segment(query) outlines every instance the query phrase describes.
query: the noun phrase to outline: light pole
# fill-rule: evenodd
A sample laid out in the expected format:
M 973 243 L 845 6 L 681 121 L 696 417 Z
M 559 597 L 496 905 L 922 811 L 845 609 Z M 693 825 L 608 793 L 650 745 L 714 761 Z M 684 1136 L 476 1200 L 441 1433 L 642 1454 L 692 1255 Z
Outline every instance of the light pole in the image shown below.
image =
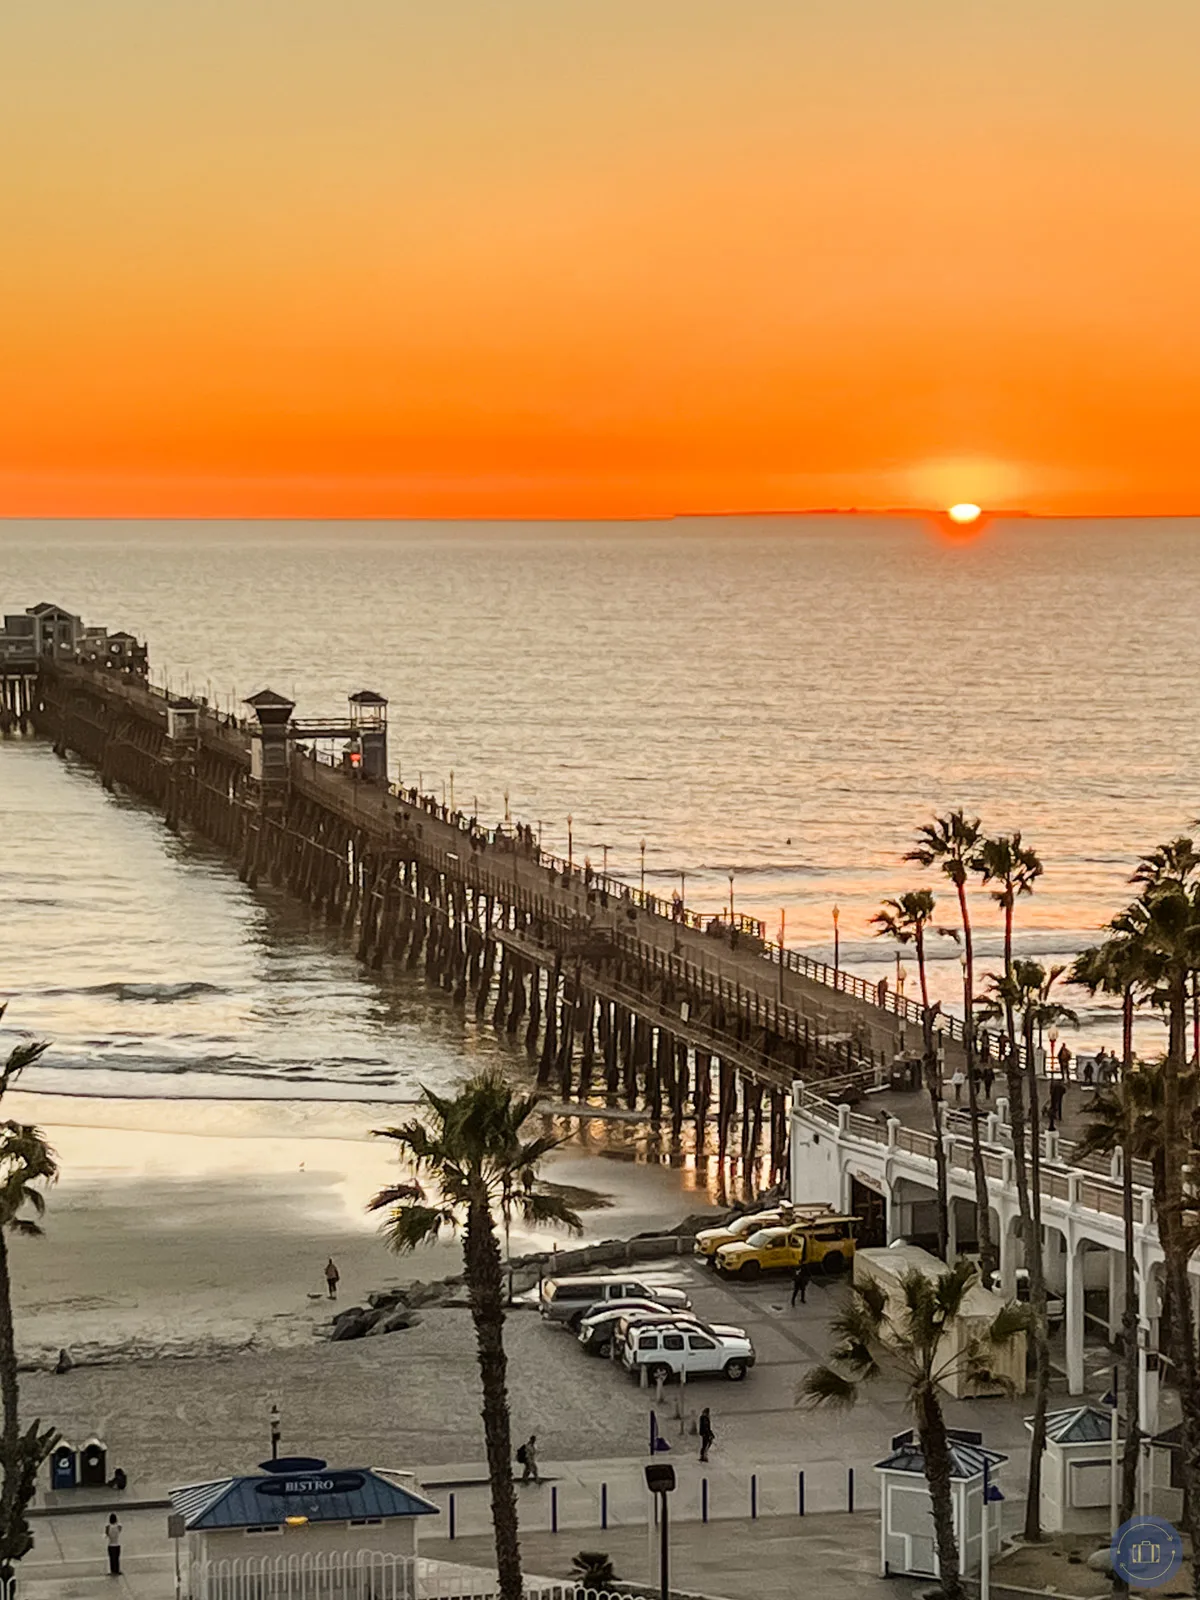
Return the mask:
M 608 871 L 608 858 L 610 847 L 608 844 L 602 844 L 602 873 L 605 879 L 607 879 Z
M 1057 1026 L 1052 1025 L 1049 1031 L 1050 1054 L 1047 1064 L 1047 1079 L 1057 1073 L 1058 1067 L 1057 1053 L 1056 1048 L 1059 1035 Z
M 779 1001 L 782 1005 L 784 997 L 784 972 L 786 941 L 786 908 L 781 908 L 780 917 L 779 936 Z
M 653 1463 L 644 1468 L 645 1481 L 649 1490 L 658 1498 L 660 1527 L 660 1600 L 669 1600 L 670 1593 L 669 1572 L 669 1533 L 668 1496 L 676 1488 L 676 1474 L 673 1466 L 661 1463 Z
M 729 912 L 731 931 L 732 932 L 734 925 L 734 882 L 735 874 L 732 869 L 728 871 L 729 893 Z
M 269 1415 L 271 1451 L 271 1461 L 277 1461 L 279 1456 L 279 1447 L 281 1440 L 281 1414 L 277 1403 L 273 1403 Z
M 686 874 L 685 870 L 681 869 L 680 874 L 681 887 L 680 892 L 680 905 L 681 917 L 685 909 L 686 901 Z
M 840 970 L 840 943 L 839 926 L 840 912 L 839 907 L 835 904 L 832 909 L 832 918 L 834 938 L 834 962 L 835 988 L 838 988 L 838 978 Z
M 573 864 L 573 815 L 567 814 L 568 840 L 568 872 L 570 872 Z
M 640 840 L 640 891 L 643 903 L 645 898 L 645 861 L 646 841 L 644 837 Z
M 454 782 L 455 776 L 454 771 L 452 768 L 449 773 L 449 804 L 452 812 L 455 808 L 455 803 Z

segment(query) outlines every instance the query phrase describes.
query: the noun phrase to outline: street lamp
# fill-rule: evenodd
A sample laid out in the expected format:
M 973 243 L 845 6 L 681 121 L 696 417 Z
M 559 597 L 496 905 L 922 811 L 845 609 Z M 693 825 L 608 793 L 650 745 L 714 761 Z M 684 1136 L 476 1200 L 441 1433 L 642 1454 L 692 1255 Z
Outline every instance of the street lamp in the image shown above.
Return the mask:
M 278 1460 L 281 1437 L 281 1414 L 277 1403 L 273 1403 L 269 1414 L 271 1453 L 271 1461 Z
M 835 989 L 838 985 L 837 981 L 840 968 L 840 945 L 839 924 L 840 912 L 839 907 L 835 904 L 832 909 L 832 917 L 834 937 L 834 959 Z
M 670 1593 L 669 1574 L 669 1535 L 668 1496 L 676 1488 L 676 1476 L 674 1467 L 668 1464 L 654 1463 L 644 1467 L 645 1482 L 650 1492 L 658 1497 L 659 1505 L 660 1537 L 660 1600 L 669 1600 Z
M 728 871 L 729 891 L 729 910 L 731 931 L 734 925 L 734 882 L 735 874 L 732 869 Z
M 680 892 L 680 909 L 682 914 L 685 908 L 686 900 L 686 874 L 685 870 L 681 869 L 680 874 L 681 887 Z
M 608 844 L 602 844 L 602 874 L 607 880 L 608 870 L 608 858 L 610 847 Z
M 1047 1064 L 1047 1078 L 1055 1074 L 1058 1068 L 1057 1053 L 1056 1048 L 1059 1035 L 1057 1026 L 1053 1025 L 1049 1028 L 1050 1058 Z M 1053 1063 L 1054 1072 L 1050 1071 Z
M 454 781 L 455 777 L 454 770 L 450 768 L 449 777 L 449 803 L 452 813 L 455 808 L 455 804 Z
M 645 861 L 646 841 L 644 837 L 640 841 L 640 856 L 641 860 L 640 875 L 640 891 L 643 902 L 645 895 Z
M 568 873 L 571 869 L 573 860 L 573 818 L 571 814 L 567 814 L 568 840 Z

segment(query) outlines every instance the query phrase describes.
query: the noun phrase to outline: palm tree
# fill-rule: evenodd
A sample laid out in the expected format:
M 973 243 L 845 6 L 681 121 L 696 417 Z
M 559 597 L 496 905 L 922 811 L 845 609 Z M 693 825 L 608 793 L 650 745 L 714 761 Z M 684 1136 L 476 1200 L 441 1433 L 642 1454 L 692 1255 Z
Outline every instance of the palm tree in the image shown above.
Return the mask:
M 446 1230 L 462 1233 L 465 1276 L 475 1332 L 483 1396 L 483 1420 L 489 1471 L 500 1600 L 521 1600 L 522 1586 L 515 1488 L 512 1477 L 511 1431 L 503 1337 L 504 1311 L 503 1276 L 495 1213 L 505 1221 L 514 1214 L 528 1225 L 557 1225 L 578 1232 L 582 1224 L 566 1202 L 538 1186 L 538 1167 L 561 1140 L 548 1137 L 525 1138 L 524 1127 L 536 1109 L 536 1096 L 518 1095 L 494 1068 L 472 1078 L 454 1098 L 422 1090 L 425 1119 L 375 1131 L 396 1143 L 412 1179 L 384 1189 L 370 1201 L 370 1209 L 388 1212 L 384 1232 L 392 1251 L 405 1254 L 436 1240 Z
M 990 1204 L 980 1136 L 978 1081 L 976 1072 L 973 1009 L 974 981 L 973 937 L 967 898 L 967 885 L 970 874 L 977 870 L 977 859 L 982 840 L 979 818 L 968 818 L 960 808 L 919 827 L 916 845 L 903 857 L 927 869 L 937 866 L 954 885 L 958 900 L 964 951 L 964 1043 L 971 1129 L 972 1162 L 977 1214 L 977 1234 L 981 1265 L 985 1281 L 989 1281 L 997 1266 L 991 1231 Z
M 942 1082 L 937 1060 L 934 1037 L 935 1008 L 930 1008 L 925 943 L 928 932 L 957 939 L 956 931 L 934 926 L 935 898 L 930 890 L 914 890 L 884 901 L 880 910 L 870 919 L 881 937 L 889 937 L 902 946 L 912 944 L 915 949 L 922 1003 L 923 1073 L 932 1111 L 937 1199 L 938 1253 L 944 1261 L 948 1252 L 948 1176 L 942 1117 Z
M 39 1223 L 45 1207 L 44 1189 L 58 1176 L 55 1156 L 37 1127 L 8 1120 L 0 1124 L 0 1407 L 3 1411 L 0 1432 L 0 1578 L 11 1578 L 14 1566 L 34 1545 L 26 1513 L 34 1492 L 38 1471 L 59 1437 L 55 1429 L 43 1430 L 36 1420 L 23 1434 L 20 1427 L 18 1375 L 7 1236 L 39 1237 L 43 1231 Z M 48 1046 L 45 1042 L 28 1042 L 13 1048 L 0 1072 L 0 1101 L 26 1068 L 38 1060 Z
M 1049 1365 L 1044 1316 L 1044 1277 L 1043 1244 L 1040 1228 L 1035 1228 L 1030 1194 L 1026 1137 L 1025 1101 L 1016 1015 L 1023 996 L 1014 980 L 1013 929 L 1016 899 L 1031 894 L 1044 869 L 1038 855 L 1023 843 L 1020 831 L 1011 835 L 985 839 L 979 847 L 975 864 L 985 884 L 995 884 L 990 894 L 1004 914 L 1004 962 L 1002 978 L 989 980 L 991 994 L 983 1013 L 1003 1022 L 1005 1043 L 1004 1064 L 1008 1093 L 1019 1214 L 1033 1306 L 1043 1305 L 1042 1321 L 1034 1328 L 1035 1393 L 1048 1392 Z M 1041 1448 L 1033 1452 L 1026 1501 L 1025 1538 L 1040 1539 L 1040 1486 Z
M 1188 1076 L 1187 1031 L 1189 990 L 1200 965 L 1200 889 L 1196 888 L 1200 858 L 1190 838 L 1180 837 L 1143 857 L 1131 880 L 1142 889 L 1140 896 L 1110 924 L 1110 931 L 1130 941 L 1149 1000 L 1167 1015 L 1168 1047 L 1162 1065 L 1162 1104 L 1159 1136 L 1162 1148 L 1162 1192 L 1157 1207 L 1158 1231 L 1163 1252 L 1176 1378 L 1181 1402 L 1183 1445 L 1181 1460 L 1188 1531 L 1200 1549 L 1200 1368 L 1188 1268 L 1196 1243 L 1187 1212 L 1196 1204 L 1185 1176 L 1191 1158 L 1191 1117 L 1185 1114 L 1185 1088 Z
M 871 1279 L 853 1287 L 850 1300 L 831 1325 L 837 1341 L 830 1353 L 830 1363 L 809 1371 L 798 1387 L 797 1404 L 845 1407 L 855 1404 L 864 1387 L 880 1377 L 900 1382 L 919 1437 L 931 1500 L 941 1593 L 945 1600 L 965 1600 L 953 1520 L 950 1446 L 939 1387 L 958 1377 L 995 1382 L 991 1361 L 1029 1326 L 1029 1309 L 1014 1302 L 1004 1306 L 983 1335 L 950 1353 L 942 1346 L 978 1276 L 974 1264 L 964 1258 L 932 1279 L 915 1267 L 898 1280 L 899 1304 L 892 1304 L 880 1283 Z
M 1072 968 L 1071 980 L 1092 992 L 1120 993 L 1123 1007 L 1122 1081 L 1115 1087 L 1098 1091 L 1087 1108 L 1091 1122 L 1076 1146 L 1077 1157 L 1121 1151 L 1122 1189 L 1124 1300 L 1122 1323 L 1123 1385 L 1125 1394 L 1126 1424 L 1118 1514 L 1118 1527 L 1128 1521 L 1135 1509 L 1140 1442 L 1137 1283 L 1134 1250 L 1134 1204 L 1133 1165 L 1136 1158 L 1150 1161 L 1156 1195 L 1160 1192 L 1161 1152 L 1158 1137 L 1162 1091 L 1162 1072 L 1137 1070 L 1133 1056 L 1132 1028 L 1137 976 L 1134 955 L 1123 942 L 1115 939 L 1081 953 Z

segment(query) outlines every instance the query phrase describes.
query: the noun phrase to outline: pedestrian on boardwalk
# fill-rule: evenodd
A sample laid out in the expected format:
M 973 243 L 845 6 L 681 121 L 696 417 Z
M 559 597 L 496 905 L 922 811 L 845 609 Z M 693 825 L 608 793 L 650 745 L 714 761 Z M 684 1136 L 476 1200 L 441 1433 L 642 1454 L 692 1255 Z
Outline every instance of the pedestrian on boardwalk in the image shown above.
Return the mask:
M 700 1415 L 698 1425 L 698 1430 L 700 1442 L 700 1452 L 699 1459 L 702 1463 L 708 1461 L 710 1449 L 714 1440 L 714 1435 L 709 1408 L 705 1406 Z
M 1050 1086 L 1049 1099 L 1049 1115 L 1052 1126 L 1061 1120 L 1063 1112 L 1065 1097 L 1065 1084 L 1059 1079 L 1053 1081 Z
M 105 1534 L 110 1576 L 118 1576 L 122 1573 L 120 1563 L 121 1553 L 122 1526 L 115 1513 L 111 1513 L 105 1528 Z
M 793 1274 L 793 1283 L 791 1299 L 791 1304 L 793 1308 L 798 1297 L 802 1304 L 806 1303 L 806 1293 L 810 1276 L 810 1272 L 807 1262 L 802 1258 L 795 1268 Z
M 961 1103 L 961 1094 L 965 1081 L 965 1076 L 961 1068 L 956 1068 L 951 1079 L 951 1084 L 954 1090 L 955 1102 L 957 1104 Z
M 324 1272 L 329 1300 L 337 1300 L 337 1287 L 340 1280 L 340 1273 L 331 1256 L 327 1261 Z
M 1070 1067 L 1073 1056 L 1065 1040 L 1058 1053 L 1058 1058 L 1062 1077 L 1065 1082 L 1070 1076 Z
M 522 1484 L 532 1481 L 536 1484 L 540 1484 L 537 1459 L 537 1443 L 535 1435 L 531 1435 L 518 1449 L 516 1453 L 517 1462 L 522 1466 L 523 1472 L 521 1480 Z
M 981 1079 L 985 1098 L 991 1098 L 995 1077 L 995 1071 L 990 1062 L 984 1066 L 981 1075 Z

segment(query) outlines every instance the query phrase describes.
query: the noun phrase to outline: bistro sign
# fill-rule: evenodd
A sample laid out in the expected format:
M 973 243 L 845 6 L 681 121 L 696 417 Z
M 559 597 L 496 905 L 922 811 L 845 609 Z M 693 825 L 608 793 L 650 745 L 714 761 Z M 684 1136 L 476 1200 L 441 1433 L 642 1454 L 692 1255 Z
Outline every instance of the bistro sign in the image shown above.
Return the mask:
M 362 1488 L 366 1479 L 360 1472 L 335 1472 L 291 1477 L 271 1477 L 255 1485 L 257 1493 L 276 1497 L 339 1494 L 351 1493 Z

